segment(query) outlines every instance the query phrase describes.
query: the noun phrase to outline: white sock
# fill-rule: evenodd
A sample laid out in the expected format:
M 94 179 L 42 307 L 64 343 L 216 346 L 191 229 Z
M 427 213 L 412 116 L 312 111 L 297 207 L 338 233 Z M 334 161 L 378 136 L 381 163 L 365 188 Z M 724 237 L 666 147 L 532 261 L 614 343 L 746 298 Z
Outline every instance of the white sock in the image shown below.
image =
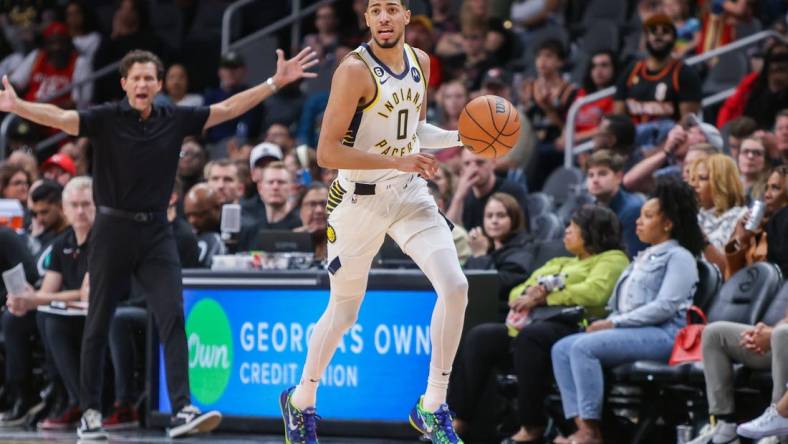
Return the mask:
M 436 411 L 445 402 L 448 388 L 451 369 L 442 369 L 436 368 L 431 365 L 430 368 L 426 392 L 422 401 L 422 408 L 430 412 Z
M 737 437 L 736 428 L 737 424 L 719 420 L 717 423 L 716 429 L 711 442 L 715 444 L 723 443 L 727 443 L 731 441 Z

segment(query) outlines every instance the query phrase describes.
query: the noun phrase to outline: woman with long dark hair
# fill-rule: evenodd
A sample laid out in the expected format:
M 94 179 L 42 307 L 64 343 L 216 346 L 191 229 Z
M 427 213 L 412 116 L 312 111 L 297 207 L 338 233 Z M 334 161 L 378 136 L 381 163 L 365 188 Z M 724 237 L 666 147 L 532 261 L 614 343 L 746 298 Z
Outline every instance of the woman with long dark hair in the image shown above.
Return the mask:
M 737 86 L 734 94 L 725 101 L 718 115 L 717 127 L 722 128 L 724 124 L 733 119 L 743 115 L 753 118 L 761 129 L 770 129 L 774 123 L 774 117 L 779 111 L 788 108 L 788 45 L 778 42 L 767 50 L 763 67 L 759 72 L 750 73 L 741 80 Z
M 618 72 L 617 62 L 615 53 L 610 50 L 600 50 L 591 55 L 589 64 L 584 78 L 582 87 L 578 91 L 575 100 L 611 86 L 615 83 Z M 575 123 L 576 141 L 583 141 L 593 136 L 605 115 L 613 114 L 613 97 L 609 96 L 585 105 L 578 111 Z
M 600 425 L 604 395 L 603 368 L 640 360 L 668 361 L 676 334 L 686 323 L 686 307 L 690 305 L 698 278 L 696 261 L 704 245 L 704 237 L 697 220 L 698 208 L 693 189 L 672 176 L 659 179 L 654 196 L 643 205 L 637 224 L 637 234 L 640 240 L 651 246 L 641 252 L 619 277 L 608 304 L 611 313 L 607 318 L 593 322 L 584 332 L 565 337 L 552 347 L 553 371 L 560 390 L 564 413 L 567 419 L 574 419 L 579 430 L 568 438 L 559 438 L 556 443 L 598 444 L 603 442 Z

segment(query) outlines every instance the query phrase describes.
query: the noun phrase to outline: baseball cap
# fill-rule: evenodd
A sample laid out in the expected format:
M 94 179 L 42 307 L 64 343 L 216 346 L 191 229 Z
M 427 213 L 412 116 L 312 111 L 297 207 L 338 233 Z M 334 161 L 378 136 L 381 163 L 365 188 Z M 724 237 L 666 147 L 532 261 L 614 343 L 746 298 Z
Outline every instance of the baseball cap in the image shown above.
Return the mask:
M 667 15 L 663 13 L 658 13 L 653 15 L 643 22 L 643 28 L 648 29 L 660 25 L 670 26 L 674 34 L 676 34 L 676 28 L 674 23 L 672 19 Z
M 53 166 L 59 167 L 60 168 L 74 177 L 76 174 L 76 168 L 73 161 L 69 155 L 60 153 L 56 153 L 44 162 L 41 166 L 41 170 L 44 171 Z
M 722 136 L 720 132 L 715 126 L 708 123 L 702 122 L 695 114 L 691 114 L 689 118 L 690 122 L 698 126 L 701 131 L 704 135 L 708 143 L 714 147 L 718 151 L 722 151 L 723 147 L 723 140 Z
M 250 168 L 254 169 L 257 163 L 264 158 L 270 158 L 281 161 L 283 158 L 283 153 L 281 149 L 278 145 L 268 142 L 262 142 L 253 148 L 250 154 Z
M 43 36 L 46 40 L 51 37 L 68 37 L 69 34 L 68 29 L 64 23 L 55 21 L 48 25 L 43 32 Z
M 236 68 L 246 66 L 244 58 L 241 55 L 234 51 L 230 51 L 222 55 L 220 59 L 219 66 L 227 68 Z
M 511 79 L 507 71 L 501 68 L 491 68 L 485 73 L 481 84 L 484 87 L 496 87 L 498 88 L 511 86 Z
M 416 24 L 420 25 L 427 29 L 427 31 L 432 32 L 433 30 L 433 24 L 429 17 L 425 15 L 417 15 L 412 17 L 410 21 L 410 25 L 412 26 Z

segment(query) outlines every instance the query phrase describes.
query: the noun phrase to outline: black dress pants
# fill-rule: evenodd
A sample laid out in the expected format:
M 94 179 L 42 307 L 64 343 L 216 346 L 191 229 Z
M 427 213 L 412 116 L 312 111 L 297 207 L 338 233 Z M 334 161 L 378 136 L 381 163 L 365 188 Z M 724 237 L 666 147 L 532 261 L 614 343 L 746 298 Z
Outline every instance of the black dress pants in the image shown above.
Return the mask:
M 33 390 L 31 376 L 33 372 L 33 342 L 37 335 L 36 310 L 31 311 L 22 316 L 15 316 L 6 310 L 2 314 L 2 327 L 5 339 L 6 358 L 5 363 L 5 382 L 7 389 L 15 398 L 32 396 Z
M 553 382 L 551 348 L 560 339 L 578 331 L 578 326 L 560 322 L 542 321 L 525 326 L 514 339 L 508 335 L 508 330 L 504 324 L 492 323 L 479 325 L 468 332 L 458 354 L 452 373 L 448 395 L 448 402 L 460 420 L 470 421 L 473 417 L 475 408 L 483 394 L 483 390 L 492 370 L 507 371 L 512 369 L 518 378 L 518 406 L 520 421 L 523 426 L 536 427 L 545 426 L 544 401 Z
M 134 376 L 135 370 L 145 358 L 144 346 L 148 317 L 147 311 L 143 308 L 130 306 L 124 306 L 117 309 L 111 324 L 110 337 L 110 349 L 114 366 L 115 382 L 115 400 L 124 404 L 133 404 L 136 400 L 135 387 L 140 385 L 135 384 Z
M 69 316 L 39 313 L 39 326 L 45 346 L 51 353 L 57 373 L 58 379 L 62 381 L 68 395 L 68 406 L 79 405 L 80 357 L 80 351 L 85 321 L 84 316 Z
M 91 247 L 89 259 L 90 287 L 90 300 L 82 345 L 80 402 L 82 410 L 93 409 L 100 410 L 102 379 L 110 324 L 120 297 L 129 293 L 133 274 L 144 290 L 148 308 L 152 312 L 158 328 L 159 337 L 164 345 L 164 355 L 168 393 L 175 412 L 190 403 L 187 347 L 182 296 L 181 268 L 171 225 L 165 222 L 137 222 L 123 218 L 98 213 L 91 234 Z

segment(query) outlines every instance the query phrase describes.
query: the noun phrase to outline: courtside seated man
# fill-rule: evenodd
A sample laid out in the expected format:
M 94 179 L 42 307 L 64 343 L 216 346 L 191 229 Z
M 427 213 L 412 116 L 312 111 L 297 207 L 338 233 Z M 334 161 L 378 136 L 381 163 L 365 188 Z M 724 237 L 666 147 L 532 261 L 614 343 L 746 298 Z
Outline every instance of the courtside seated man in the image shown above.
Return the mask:
M 171 437 L 213 430 L 222 419 L 218 412 L 201 413 L 190 401 L 187 345 L 185 336 L 180 264 L 172 231 L 166 217 L 168 202 L 175 178 L 181 144 L 185 136 L 198 135 L 204 130 L 241 115 L 292 81 L 316 75 L 304 71 L 317 62 L 315 52 L 307 48 L 291 59 L 285 61 L 283 51 L 277 50 L 276 73 L 266 81 L 209 107 L 182 107 L 153 105 L 154 98 L 162 87 L 163 65 L 157 56 L 147 51 L 132 50 L 120 61 L 121 85 L 127 95 L 123 100 L 78 111 L 61 109 L 53 105 L 29 102 L 19 99 L 5 75 L 0 93 L 0 111 L 13 113 L 39 124 L 59 129 L 73 136 L 89 137 L 93 148 L 94 194 L 97 212 L 92 234 L 88 269 L 91 293 L 82 346 L 80 403 L 83 414 L 77 433 L 82 440 L 107 439 L 108 435 L 102 427 L 100 408 L 102 376 L 110 322 L 119 298 L 128 292 L 132 275 L 141 283 L 157 324 L 159 336 L 163 343 L 169 395 L 174 414 L 167 434 Z
M 458 260 L 449 222 L 440 214 L 424 179 L 432 177 L 437 169 L 436 157 L 420 152 L 420 148 L 446 148 L 461 145 L 457 131 L 446 131 L 425 122 L 430 61 L 426 54 L 405 44 L 402 37 L 411 15 L 404 0 L 369 0 L 365 15 L 372 39 L 360 46 L 341 62 L 334 75 L 325 115 L 332 118 L 323 120 L 317 154 L 320 167 L 339 169 L 338 177 L 329 188 L 327 237 L 328 241 L 327 257 L 331 288 L 328 306 L 313 330 L 300 384 L 283 392 L 280 401 L 285 429 L 285 442 L 289 444 L 317 444 L 316 392 L 320 378 L 333 356 L 343 333 L 354 324 L 366 290 L 369 268 L 387 233 L 416 262 L 435 288 L 437 299 L 430 326 L 432 353 L 426 390 L 411 412 L 410 423 L 435 443 L 461 443 L 453 430 L 451 415 L 445 402 L 451 369 L 460 338 L 467 301 L 468 284 Z M 369 408 L 374 409 L 376 400 L 369 399 Z

